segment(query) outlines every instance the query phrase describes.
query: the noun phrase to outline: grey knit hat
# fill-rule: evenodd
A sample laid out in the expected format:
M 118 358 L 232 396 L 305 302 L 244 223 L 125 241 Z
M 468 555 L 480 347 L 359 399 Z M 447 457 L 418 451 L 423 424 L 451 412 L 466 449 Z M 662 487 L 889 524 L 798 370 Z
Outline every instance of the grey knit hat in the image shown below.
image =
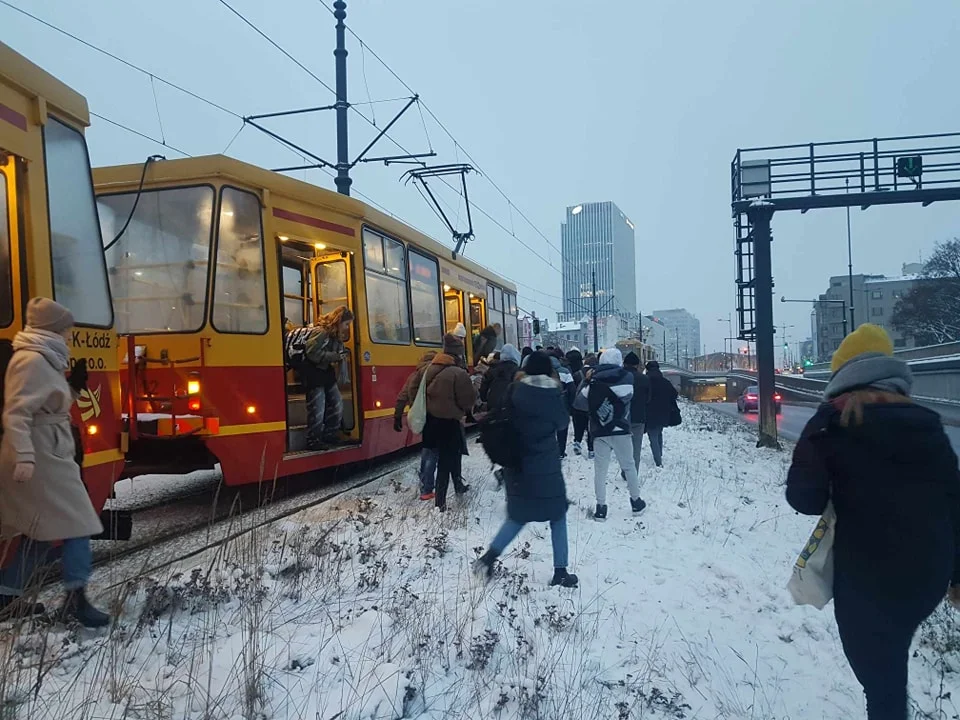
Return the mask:
M 75 323 L 73 315 L 70 310 L 49 298 L 35 297 L 28 302 L 26 313 L 27 327 L 38 330 L 44 330 L 55 333 L 61 333 L 73 327 Z

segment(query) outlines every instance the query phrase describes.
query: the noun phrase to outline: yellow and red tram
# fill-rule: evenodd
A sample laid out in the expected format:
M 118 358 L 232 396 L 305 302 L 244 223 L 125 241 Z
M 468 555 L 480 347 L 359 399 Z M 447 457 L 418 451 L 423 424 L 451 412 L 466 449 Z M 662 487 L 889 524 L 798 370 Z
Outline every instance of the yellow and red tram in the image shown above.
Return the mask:
M 518 341 L 516 286 L 411 228 L 360 201 L 223 155 L 95 169 L 94 176 L 103 235 L 110 239 L 126 226 L 119 240 L 105 251 L 118 330 L 123 340 L 117 357 L 121 370 L 128 476 L 149 472 L 182 472 L 220 464 L 226 485 L 253 483 L 377 457 L 419 442 L 408 430 L 397 434 L 392 427 L 393 403 L 404 381 L 425 351 L 441 347 L 443 334 L 465 324 L 468 365 L 473 363 L 471 339 L 487 324 L 502 327 L 499 344 Z M 294 374 L 285 369 L 283 347 L 284 322 L 301 327 L 342 304 L 351 308 L 356 316 L 338 382 L 344 400 L 343 445 L 320 453 L 305 450 L 306 411 L 304 394 Z
M 73 421 L 81 431 L 84 454 L 82 476 L 95 507 L 101 511 L 123 466 L 119 417 L 119 382 L 113 314 L 84 131 L 90 122 L 86 99 L 0 42 L 0 378 L 5 371 L 12 352 L 11 341 L 24 324 L 27 300 L 34 296 L 51 297 L 71 310 L 78 324 L 69 341 L 72 363 L 86 357 L 90 383 L 72 409 Z

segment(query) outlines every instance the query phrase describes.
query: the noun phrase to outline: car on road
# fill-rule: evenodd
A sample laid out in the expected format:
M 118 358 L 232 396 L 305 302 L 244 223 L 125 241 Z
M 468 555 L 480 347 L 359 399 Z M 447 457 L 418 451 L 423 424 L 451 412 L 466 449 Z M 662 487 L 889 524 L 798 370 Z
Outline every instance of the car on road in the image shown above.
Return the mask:
M 759 388 L 756 386 L 749 386 L 742 392 L 737 401 L 738 413 L 759 412 Z M 774 398 L 777 414 L 782 413 L 782 399 L 780 393 L 775 393 Z

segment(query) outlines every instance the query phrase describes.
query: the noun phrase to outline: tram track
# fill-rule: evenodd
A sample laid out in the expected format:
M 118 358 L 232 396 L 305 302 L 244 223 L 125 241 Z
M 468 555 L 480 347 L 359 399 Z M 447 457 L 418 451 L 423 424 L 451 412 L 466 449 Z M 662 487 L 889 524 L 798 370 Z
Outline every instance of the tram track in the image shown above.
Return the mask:
M 244 508 L 236 499 L 245 489 L 240 487 L 238 493 L 224 493 L 228 488 L 219 485 L 212 500 L 213 507 L 207 506 L 202 521 L 198 506 L 186 521 L 177 523 L 156 533 L 145 533 L 140 540 L 118 541 L 105 541 L 109 547 L 94 551 L 95 587 L 96 592 L 109 592 L 133 580 L 144 577 L 222 546 L 249 533 L 313 507 L 321 505 L 360 488 L 372 485 L 409 466 L 414 456 L 408 449 L 400 455 L 350 473 L 348 478 L 320 485 L 314 480 L 309 488 L 297 490 L 296 486 L 309 480 L 295 481 L 293 491 L 286 485 L 287 495 Z M 162 513 L 176 509 L 178 502 L 150 506 L 134 514 L 135 529 L 138 516 L 146 512 Z M 182 501 L 196 501 L 199 496 L 195 494 Z

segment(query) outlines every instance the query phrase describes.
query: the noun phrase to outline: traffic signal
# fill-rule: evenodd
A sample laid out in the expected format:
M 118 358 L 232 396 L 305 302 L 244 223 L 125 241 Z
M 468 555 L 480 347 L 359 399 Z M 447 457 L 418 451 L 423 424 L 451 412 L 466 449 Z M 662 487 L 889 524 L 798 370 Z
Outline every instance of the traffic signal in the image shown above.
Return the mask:
M 813 362 L 809 359 L 805 359 L 804 362 L 804 367 L 811 367 L 813 364 Z

